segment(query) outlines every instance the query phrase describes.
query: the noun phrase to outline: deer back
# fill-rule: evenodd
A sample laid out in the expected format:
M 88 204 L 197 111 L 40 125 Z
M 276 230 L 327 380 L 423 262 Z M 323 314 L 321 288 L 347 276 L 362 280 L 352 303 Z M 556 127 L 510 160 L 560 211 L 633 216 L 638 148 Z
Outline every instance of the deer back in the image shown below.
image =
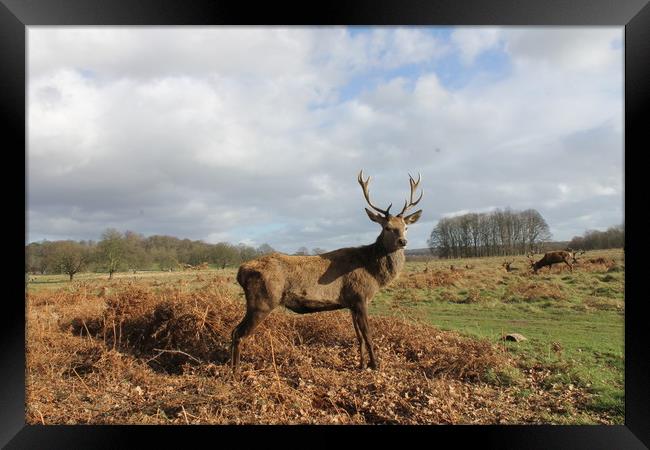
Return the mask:
M 382 257 L 373 254 L 373 245 L 353 248 L 345 248 L 314 256 L 299 256 L 274 253 L 242 264 L 238 273 L 238 281 L 243 287 L 246 283 L 246 278 L 254 274 L 262 279 L 269 294 L 285 301 L 297 302 L 301 299 L 324 300 L 346 304 L 346 298 L 370 297 L 383 286 L 391 282 L 399 273 L 404 263 L 404 251 L 398 251 Z
M 546 252 L 542 259 L 535 263 L 535 267 L 539 268 L 561 262 L 569 261 L 571 257 L 570 253 L 566 251 L 555 251 L 551 252 Z

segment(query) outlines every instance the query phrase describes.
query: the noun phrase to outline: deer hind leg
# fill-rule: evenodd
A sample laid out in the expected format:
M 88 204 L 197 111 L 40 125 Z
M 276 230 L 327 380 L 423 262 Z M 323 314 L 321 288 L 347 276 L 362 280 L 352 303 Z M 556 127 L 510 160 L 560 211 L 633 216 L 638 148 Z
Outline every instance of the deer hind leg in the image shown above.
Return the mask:
M 352 309 L 352 319 L 359 346 L 360 362 L 360 367 L 362 370 L 366 368 L 364 357 L 364 346 L 365 342 L 359 328 L 358 320 L 358 314 Z
M 362 336 L 365 341 L 367 351 L 368 351 L 370 361 L 369 362 L 369 367 L 373 369 L 377 369 L 379 367 L 374 351 L 371 334 L 369 327 L 366 306 L 363 302 L 358 308 L 356 312 L 358 319 L 357 324 L 358 322 L 359 329 Z
M 240 323 L 234 329 L 231 336 L 232 337 L 231 350 L 231 361 L 233 373 L 237 373 L 240 360 L 240 351 L 239 346 L 242 339 L 251 334 L 254 330 L 264 319 L 271 311 L 248 310 Z
M 571 273 L 573 268 L 572 266 L 568 261 L 564 260 L 564 263 L 568 266 L 569 266 Z
M 233 373 L 237 374 L 240 358 L 240 341 L 251 334 L 254 330 L 278 304 L 277 296 L 270 292 L 267 285 L 260 274 L 256 272 L 244 272 L 240 270 L 238 277 L 238 281 L 244 289 L 246 300 L 246 313 L 243 319 L 234 329 L 232 333 L 231 354 L 231 361 Z

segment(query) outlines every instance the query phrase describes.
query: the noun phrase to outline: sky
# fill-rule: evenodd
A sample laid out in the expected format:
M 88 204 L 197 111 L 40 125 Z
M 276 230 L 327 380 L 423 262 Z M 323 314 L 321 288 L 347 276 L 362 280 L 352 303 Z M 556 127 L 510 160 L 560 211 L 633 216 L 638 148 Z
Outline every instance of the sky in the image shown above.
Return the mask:
M 623 27 L 28 27 L 27 139 L 27 242 L 68 239 L 98 240 L 108 227 L 149 235 L 162 234 L 214 243 L 266 244 L 289 254 L 300 247 L 332 249 L 372 243 L 381 230 L 364 213 L 365 201 L 356 177 L 360 169 L 372 177 L 369 187 L 372 203 L 399 211 L 409 195 L 409 175 L 421 174 L 422 218 L 408 229 L 409 248 L 423 248 L 435 224 L 444 217 L 503 208 L 538 210 L 548 223 L 553 240 L 568 240 L 591 229 L 603 230 L 623 222 Z

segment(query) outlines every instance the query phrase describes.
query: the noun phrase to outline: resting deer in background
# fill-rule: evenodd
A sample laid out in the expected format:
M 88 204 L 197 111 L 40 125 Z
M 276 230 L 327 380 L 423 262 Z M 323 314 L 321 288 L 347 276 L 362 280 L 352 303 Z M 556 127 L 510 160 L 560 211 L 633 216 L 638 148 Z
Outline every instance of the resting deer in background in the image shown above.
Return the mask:
M 573 253 L 566 251 L 554 251 L 545 253 L 541 260 L 535 262 L 530 255 L 528 256 L 531 263 L 531 269 L 536 273 L 541 268 L 547 266 L 552 267 L 553 264 L 564 262 L 570 269 L 572 272 L 573 266 L 569 261 L 573 258 Z
M 518 271 L 519 270 L 515 267 L 513 267 L 511 266 L 514 261 L 514 259 L 510 259 L 512 260 L 505 260 L 502 264 L 502 265 L 507 273 L 508 272 Z
M 351 310 L 352 320 L 359 346 L 361 370 L 365 368 L 364 353 L 364 343 L 369 356 L 369 366 L 375 370 L 378 366 L 368 322 L 367 305 L 376 293 L 398 276 L 405 262 L 406 231 L 408 226 L 420 218 L 422 209 L 407 216 L 403 215 L 421 200 L 423 192 L 415 202 L 414 195 L 420 181 L 420 175 L 417 182 L 410 176 L 410 200 L 406 202 L 401 212 L 394 216 L 389 213 L 392 203 L 385 211 L 371 204 L 368 188 L 370 177 L 364 181 L 362 170 L 357 177 L 366 201 L 375 212 L 365 208 L 368 218 L 382 227 L 381 233 L 373 244 L 358 247 L 344 248 L 313 256 L 293 256 L 277 253 L 273 253 L 245 263 L 240 266 L 236 279 L 244 290 L 246 299 L 246 313 L 243 319 L 232 332 L 231 357 L 233 372 L 237 374 L 240 357 L 240 340 L 252 333 L 271 311 L 280 305 L 300 314 L 334 310 L 346 308 Z

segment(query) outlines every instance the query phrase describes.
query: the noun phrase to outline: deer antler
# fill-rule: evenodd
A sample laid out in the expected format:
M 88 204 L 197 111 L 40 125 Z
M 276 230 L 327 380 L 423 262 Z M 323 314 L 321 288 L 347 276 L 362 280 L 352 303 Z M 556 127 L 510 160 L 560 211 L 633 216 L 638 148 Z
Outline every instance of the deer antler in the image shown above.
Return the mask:
M 389 211 L 392 206 L 392 202 L 385 211 L 377 207 L 372 204 L 369 197 L 368 184 L 371 178 L 369 175 L 367 180 L 363 181 L 363 171 L 361 170 L 358 176 L 358 181 L 362 188 L 364 196 L 369 206 L 379 213 L 384 214 L 387 218 L 389 215 Z
M 405 202 L 404 208 L 402 210 L 397 216 L 400 217 L 408 210 L 419 203 L 423 195 L 423 190 L 421 193 L 419 198 L 414 203 L 413 196 L 421 180 L 421 176 L 418 172 L 418 179 L 417 183 L 409 173 L 409 179 L 410 187 L 410 200 Z

